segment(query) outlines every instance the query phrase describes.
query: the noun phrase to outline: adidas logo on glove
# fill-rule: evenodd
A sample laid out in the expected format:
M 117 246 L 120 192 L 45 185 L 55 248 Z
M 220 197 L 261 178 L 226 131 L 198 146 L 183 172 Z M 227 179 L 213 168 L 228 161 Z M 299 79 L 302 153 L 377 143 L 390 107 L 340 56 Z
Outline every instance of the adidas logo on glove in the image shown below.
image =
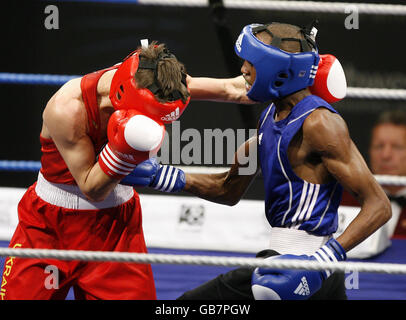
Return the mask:
M 303 278 L 302 276 L 301 281 L 296 289 L 295 288 L 294 294 L 305 296 L 311 295 L 310 294 L 310 290 L 308 285 L 307 280 L 304 276 Z

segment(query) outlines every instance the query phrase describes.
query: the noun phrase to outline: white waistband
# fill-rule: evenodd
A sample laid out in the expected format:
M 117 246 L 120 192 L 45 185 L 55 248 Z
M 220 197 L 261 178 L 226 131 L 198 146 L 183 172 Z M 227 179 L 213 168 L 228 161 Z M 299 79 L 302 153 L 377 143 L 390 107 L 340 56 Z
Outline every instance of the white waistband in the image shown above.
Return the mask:
M 299 255 L 303 254 L 310 255 L 314 253 L 318 249 L 326 243 L 332 236 L 318 236 L 310 234 L 303 230 L 292 229 L 286 228 L 279 228 L 275 227 L 271 229 L 270 243 L 269 244 L 270 248 L 282 254 L 290 254 Z
M 115 207 L 120 205 L 131 199 L 134 194 L 134 189 L 130 186 L 126 186 L 118 184 L 112 191 L 107 198 L 99 202 L 93 202 L 88 200 L 81 191 L 77 185 L 71 185 L 51 183 L 45 179 L 41 173 L 39 173 L 35 191 L 41 199 L 53 205 L 69 209 L 84 210 L 89 210 L 109 208 Z

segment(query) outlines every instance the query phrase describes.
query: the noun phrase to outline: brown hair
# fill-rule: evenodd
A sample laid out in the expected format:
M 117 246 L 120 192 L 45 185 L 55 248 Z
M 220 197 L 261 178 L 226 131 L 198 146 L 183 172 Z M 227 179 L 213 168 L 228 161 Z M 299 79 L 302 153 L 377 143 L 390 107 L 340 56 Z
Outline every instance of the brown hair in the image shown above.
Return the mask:
M 180 94 L 182 101 L 185 103 L 190 94 L 182 79 L 186 74 L 186 70 L 184 65 L 178 61 L 176 57 L 172 55 L 172 56 L 159 59 L 156 72 L 156 84 L 160 90 L 155 95 L 159 102 L 163 102 L 174 101 L 172 93 L 177 90 Z M 167 49 L 165 44 L 158 44 L 154 41 L 146 48 L 143 47 L 139 48 L 140 52 L 140 59 L 144 59 L 154 61 L 158 59 L 160 55 L 164 53 Z M 154 72 L 149 69 L 138 69 L 135 75 L 135 79 L 139 88 L 146 88 L 155 82 Z
M 396 109 L 398 110 L 391 110 L 382 112 L 379 116 L 374 125 L 374 127 L 379 125 L 382 124 L 388 124 L 386 123 L 397 125 L 401 125 L 406 126 L 406 111 L 405 111 L 401 109 Z

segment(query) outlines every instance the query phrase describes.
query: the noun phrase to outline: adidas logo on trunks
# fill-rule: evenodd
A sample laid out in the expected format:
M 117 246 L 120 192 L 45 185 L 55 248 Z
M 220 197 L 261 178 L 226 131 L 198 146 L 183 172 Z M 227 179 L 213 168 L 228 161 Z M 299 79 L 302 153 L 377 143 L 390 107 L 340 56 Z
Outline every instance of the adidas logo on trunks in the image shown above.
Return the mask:
M 304 277 L 302 277 L 301 280 L 301 282 L 296 289 L 295 288 L 294 294 L 305 296 L 311 295 L 310 294 L 310 292 L 309 287 L 307 281 L 308 280 Z

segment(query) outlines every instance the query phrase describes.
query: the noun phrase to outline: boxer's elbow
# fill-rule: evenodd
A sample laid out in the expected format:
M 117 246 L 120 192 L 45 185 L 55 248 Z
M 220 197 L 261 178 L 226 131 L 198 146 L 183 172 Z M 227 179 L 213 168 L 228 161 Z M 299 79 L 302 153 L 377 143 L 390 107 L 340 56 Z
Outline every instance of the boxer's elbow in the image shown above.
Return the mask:
M 221 195 L 222 203 L 229 206 L 236 206 L 243 197 L 252 181 L 256 177 L 257 171 L 253 174 L 249 175 L 240 175 L 236 174 L 236 170 L 231 169 L 228 173 L 224 178 L 221 185 Z
M 89 201 L 94 202 L 101 202 L 107 198 L 107 194 L 87 194 L 86 197 L 87 197 Z
M 117 184 L 117 182 L 116 181 L 112 182 L 110 178 L 107 183 L 92 183 L 92 181 L 87 181 L 83 184 L 79 184 L 79 186 L 82 192 L 89 201 L 96 202 L 100 202 L 106 199 L 113 189 Z
M 221 203 L 228 206 L 234 206 L 238 204 L 241 199 L 242 196 L 238 190 L 229 189 L 226 187 L 224 187 L 222 193 L 220 194 L 219 201 L 217 201 Z
M 223 196 L 219 202 L 220 202 L 225 205 L 230 206 L 234 206 L 239 203 L 240 200 L 241 199 L 234 196 Z
M 239 203 L 240 199 L 238 198 L 234 198 L 222 195 L 220 195 L 214 198 L 210 199 L 210 201 L 223 205 L 232 206 L 234 206 Z
M 392 215 L 392 210 L 391 205 L 389 200 L 386 196 L 382 199 L 381 203 L 380 214 L 380 218 L 382 222 L 382 226 L 384 224 L 391 219 Z
M 232 199 L 225 204 L 229 206 L 234 206 L 238 204 L 240 200 L 241 199 Z
M 238 181 L 235 181 L 235 178 L 230 178 L 229 171 L 225 172 L 212 174 L 186 174 L 186 183 L 184 191 L 194 194 L 194 195 L 212 202 L 224 205 L 233 206 L 237 204 L 240 200 L 242 195 Z
M 93 189 L 88 189 L 84 188 L 80 190 L 82 191 L 82 192 L 89 201 L 94 202 L 100 202 L 106 199 L 109 193 L 103 192 L 101 190 Z
M 369 208 L 373 208 L 373 210 L 371 210 L 371 214 L 376 225 L 379 227 L 383 226 L 385 223 L 389 221 L 392 216 L 392 210 L 390 202 L 386 195 L 383 194 L 382 196 L 376 197 L 372 203 L 371 202 Z

